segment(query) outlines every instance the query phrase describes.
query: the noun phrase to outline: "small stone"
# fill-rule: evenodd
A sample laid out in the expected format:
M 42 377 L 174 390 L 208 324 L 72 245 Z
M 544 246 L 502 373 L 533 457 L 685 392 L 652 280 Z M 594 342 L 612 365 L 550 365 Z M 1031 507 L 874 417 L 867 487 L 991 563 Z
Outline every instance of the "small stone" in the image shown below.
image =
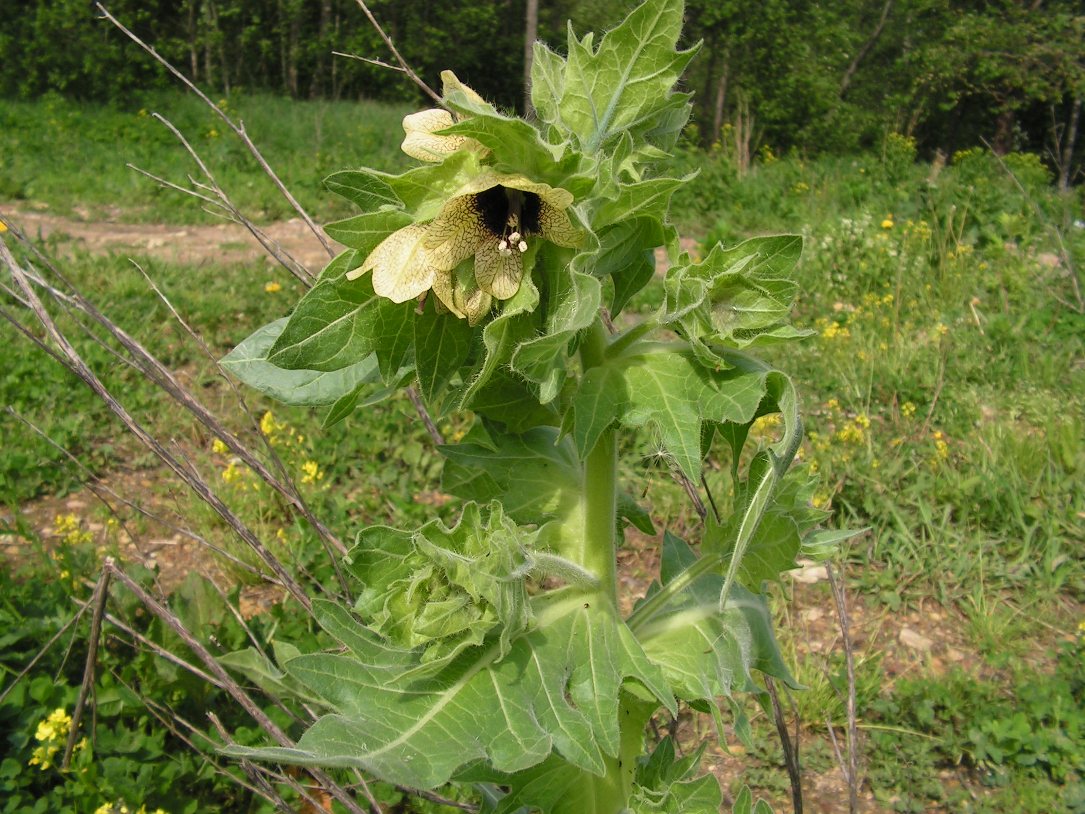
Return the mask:
M 933 646 L 934 642 L 911 628 L 905 627 L 901 631 L 898 637 L 899 642 L 903 645 L 911 649 L 923 652 L 929 652 Z
M 828 574 L 826 566 L 813 563 L 809 561 L 799 561 L 799 568 L 790 572 L 795 581 L 805 584 L 814 584 L 828 579 Z

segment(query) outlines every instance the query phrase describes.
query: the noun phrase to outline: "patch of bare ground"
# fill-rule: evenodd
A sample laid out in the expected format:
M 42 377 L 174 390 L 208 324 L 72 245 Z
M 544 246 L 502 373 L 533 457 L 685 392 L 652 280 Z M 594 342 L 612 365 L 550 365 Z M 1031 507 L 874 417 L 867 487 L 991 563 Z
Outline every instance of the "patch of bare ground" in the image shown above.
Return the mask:
M 39 204 L 0 204 L 0 216 L 32 237 L 50 240 L 59 252 L 78 250 L 94 253 L 148 256 L 183 264 L 267 262 L 270 266 L 276 264 L 244 226 L 228 221 L 215 224 L 177 225 L 126 222 L 124 210 L 115 209 L 92 219 L 90 212 L 75 211 L 75 217 L 55 216 Z M 315 273 L 331 258 L 318 239 L 300 218 L 260 226 L 263 231 L 301 264 Z
M 235 589 L 238 580 L 225 561 L 203 541 L 192 534 L 185 517 L 191 510 L 192 500 L 186 487 L 176 482 L 165 467 L 128 470 L 116 469 L 97 478 L 94 487 L 86 486 L 65 496 L 45 496 L 19 506 L 17 516 L 10 510 L 0 511 L 0 526 L 10 529 L 25 529 L 27 533 L 10 532 L 0 537 L 0 555 L 14 562 L 37 556 L 47 556 L 64 541 L 64 533 L 58 529 L 58 518 L 73 516 L 78 520 L 79 530 L 89 533 L 99 554 L 116 556 L 122 563 L 139 564 L 155 572 L 156 586 L 162 595 L 169 595 L 192 573 L 203 575 L 225 593 Z M 283 598 L 283 591 L 277 586 L 265 584 L 246 584 L 241 588 L 240 611 L 247 618 L 268 609 Z M 105 500 L 116 509 L 115 513 L 106 507 Z

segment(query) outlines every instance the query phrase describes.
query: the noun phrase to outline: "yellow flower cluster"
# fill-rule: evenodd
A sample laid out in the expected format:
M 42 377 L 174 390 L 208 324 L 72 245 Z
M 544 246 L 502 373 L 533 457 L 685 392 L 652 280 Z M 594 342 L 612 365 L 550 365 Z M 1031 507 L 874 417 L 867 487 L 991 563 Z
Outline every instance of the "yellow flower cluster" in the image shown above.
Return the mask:
M 317 462 L 312 460 L 307 460 L 301 465 L 302 473 L 301 482 L 304 484 L 313 484 L 323 479 L 324 475 Z
M 937 460 L 943 461 L 949 458 L 949 445 L 945 435 L 942 431 L 935 431 L 932 436 L 934 441 L 936 456 Z
M 55 515 L 53 531 L 54 535 L 61 538 L 64 543 L 73 546 L 87 545 L 93 541 L 93 533 L 82 528 L 82 522 L 77 515 L 73 514 Z
M 278 420 L 271 411 L 266 411 L 262 416 L 259 423 L 260 432 L 266 437 L 270 445 L 281 450 L 284 460 L 288 465 L 297 467 L 301 484 L 315 484 L 324 479 L 324 473 L 318 462 L 306 457 L 304 447 L 306 436 L 298 432 L 287 422 Z M 221 477 L 224 482 L 242 490 L 260 490 L 262 483 L 254 472 L 236 456 L 227 461 L 221 472 Z M 214 454 L 224 456 L 229 453 L 229 448 L 221 439 L 215 438 L 211 444 L 211 449 Z
M 881 222 L 881 228 L 885 230 L 892 230 L 895 224 L 892 215 L 887 215 Z
M 903 417 L 910 418 L 915 415 L 917 407 L 912 401 L 906 401 L 901 406 L 900 410 Z
M 824 318 L 820 318 L 815 321 L 815 326 L 822 338 L 829 341 L 850 339 L 851 335 L 850 331 L 846 324 Z
M 870 419 L 864 414 L 860 413 L 852 418 L 846 423 L 836 432 L 834 437 L 842 443 L 857 445 L 864 443 L 866 439 L 866 431 L 870 425 Z
M 157 808 L 152 812 L 148 812 L 146 805 L 141 805 L 137 811 L 134 811 L 121 801 L 117 803 L 107 803 L 102 805 L 95 809 L 94 814 L 168 814 L 163 808 Z
M 276 281 L 270 281 L 265 284 L 264 289 L 266 293 L 273 294 L 281 291 L 282 287 L 280 283 Z
M 71 726 L 71 718 L 63 708 L 57 708 L 38 724 L 35 734 L 35 739 L 41 744 L 34 749 L 28 764 L 32 766 L 37 765 L 43 772 L 53 765 L 53 761 L 67 740 Z M 86 738 L 82 738 L 76 745 L 77 750 L 85 748 L 87 743 Z

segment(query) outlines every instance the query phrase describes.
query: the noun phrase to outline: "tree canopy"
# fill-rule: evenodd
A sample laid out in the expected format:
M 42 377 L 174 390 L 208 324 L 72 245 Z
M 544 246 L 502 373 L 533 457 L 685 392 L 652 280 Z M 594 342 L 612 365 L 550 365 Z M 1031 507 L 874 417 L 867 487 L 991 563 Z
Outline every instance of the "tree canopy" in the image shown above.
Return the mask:
M 998 151 L 1026 149 L 1038 152 L 1061 170 L 1082 162 L 1074 148 L 1085 84 L 1085 13 L 1075 0 L 865 0 L 852 3 L 821 3 L 814 0 L 767 0 L 757 5 L 734 0 L 686 0 L 686 44 L 704 43 L 685 81 L 694 92 L 697 133 L 704 147 L 720 142 L 754 152 L 765 144 L 774 151 L 841 152 L 878 146 L 889 131 L 914 138 L 921 153 L 950 152 L 986 142 Z M 419 93 L 402 74 L 331 52 L 387 60 L 386 48 L 355 0 L 111 0 L 110 11 L 200 84 L 218 91 L 268 91 L 303 98 L 358 98 L 412 101 Z M 169 78 L 83 0 L 0 0 L 0 95 L 30 98 L 52 91 L 78 98 L 135 104 L 138 93 L 167 85 Z M 432 84 L 443 69 L 450 68 L 486 96 L 510 108 L 522 107 L 526 0 L 373 0 L 368 4 L 411 65 Z M 561 43 L 567 18 L 578 32 L 622 16 L 632 0 L 554 0 L 538 8 L 538 37 Z

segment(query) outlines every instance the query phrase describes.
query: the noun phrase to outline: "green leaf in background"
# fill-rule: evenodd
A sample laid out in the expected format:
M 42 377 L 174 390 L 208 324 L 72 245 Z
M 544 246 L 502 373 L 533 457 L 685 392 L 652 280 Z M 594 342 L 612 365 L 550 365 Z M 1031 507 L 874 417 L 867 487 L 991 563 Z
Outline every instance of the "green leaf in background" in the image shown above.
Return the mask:
M 564 383 L 567 372 L 570 344 L 579 332 L 589 327 L 596 318 L 601 301 L 601 286 L 599 280 L 570 268 L 549 280 L 550 297 L 545 335 L 520 344 L 513 355 L 511 363 L 514 370 L 538 388 L 540 403 L 547 404 L 556 397 Z
M 326 233 L 335 240 L 355 250 L 357 254 L 352 259 L 353 264 L 348 268 L 341 268 L 337 257 L 321 276 L 321 282 L 337 277 L 358 266 L 371 251 L 388 235 L 412 222 L 407 214 L 397 209 L 385 209 L 380 211 L 366 213 L 328 224 L 324 228 Z
M 716 570 L 707 569 L 672 596 L 643 623 L 639 621 L 637 609 L 630 618 L 630 624 L 649 657 L 662 666 L 673 689 L 683 701 L 707 701 L 716 714 L 718 725 L 723 726 L 714 700 L 722 696 L 730 697 L 734 691 L 760 691 L 750 672 L 754 669 L 797 687 L 782 659 L 772 631 L 771 617 L 764 598 L 736 584 L 730 589 L 725 607 L 720 611 L 719 601 L 725 578 Z M 661 584 L 664 588 L 673 580 L 681 580 L 699 560 L 686 543 L 668 532 L 664 536 Z
M 754 370 L 705 371 L 686 350 L 665 345 L 645 345 L 646 353 L 634 350 L 590 371 L 583 377 L 573 402 L 574 416 L 573 436 L 582 457 L 590 452 L 602 431 L 614 420 L 626 427 L 641 427 L 650 424 L 657 428 L 662 443 L 688 477 L 694 480 L 699 476 L 702 452 L 702 421 L 746 423 L 752 419 L 765 391 L 765 373 Z
M 519 344 L 536 335 L 537 320 L 532 315 L 539 303 L 539 291 L 529 278 L 525 277 L 515 295 L 505 303 L 502 313 L 486 325 L 482 333 L 483 347 L 486 353 L 482 363 L 472 377 L 462 397 L 461 406 L 466 408 L 471 406 L 476 395 L 502 367 L 508 365 L 512 355 Z
M 778 581 L 782 573 L 797 567 L 795 559 L 801 549 L 801 540 L 798 527 L 793 519 L 777 506 L 772 506 L 759 523 L 737 565 L 736 578 L 751 591 L 760 592 L 763 581 Z M 739 516 L 736 512 L 726 524 L 718 524 L 710 517 L 706 519 L 706 525 L 702 541 L 702 554 L 719 556 L 723 562 L 729 562 L 737 540 Z
M 741 348 L 770 341 L 797 338 L 810 333 L 795 329 L 788 322 L 798 287 L 791 275 L 801 253 L 802 239 L 797 236 L 775 236 L 750 239 L 728 250 L 716 245 L 702 262 L 672 268 L 665 282 L 666 295 L 662 318 L 663 323 L 679 326 L 683 335 L 699 348 L 707 343 L 717 343 Z
M 532 69 L 533 101 L 541 117 L 564 134 L 575 137 L 588 153 L 594 153 L 616 136 L 626 131 L 643 137 L 646 132 L 670 127 L 675 105 L 671 89 L 698 48 L 675 52 L 682 25 L 683 4 L 664 0 L 648 0 L 637 8 L 617 27 L 605 34 L 596 49 L 591 33 L 577 40 L 570 27 L 567 59 L 563 65 L 558 57 L 544 53 L 547 49 L 536 45 L 536 59 Z M 683 99 L 679 103 L 688 119 L 688 103 Z
M 601 278 L 608 276 L 612 278 L 613 292 L 608 306 L 613 317 L 620 313 L 630 298 L 644 287 L 654 277 L 656 265 L 654 249 L 672 240 L 678 241 L 673 227 L 664 227 L 658 219 L 647 217 L 635 217 L 605 229 L 599 235 L 599 248 L 589 253 L 583 253 L 576 258 L 575 265 L 581 270 Z
M 354 391 L 360 386 L 377 381 L 377 361 L 371 354 L 352 364 L 330 372 L 302 369 L 284 369 L 267 362 L 268 353 L 286 326 L 288 319 L 283 318 L 262 327 L 247 338 L 222 359 L 220 364 L 247 385 L 283 403 L 298 405 L 321 405 L 333 403 Z
M 718 814 L 722 801 L 722 792 L 716 778 L 712 775 L 698 775 L 699 766 L 707 743 L 680 759 L 676 757 L 674 743 L 671 737 L 667 736 L 660 741 L 649 757 L 637 766 L 636 781 L 629 807 L 633 814 Z
M 387 207 L 399 208 L 402 203 L 390 185 L 377 176 L 374 172 L 365 169 L 337 171 L 326 178 L 324 182 L 328 189 L 356 204 L 365 213 Z
M 498 499 L 512 519 L 521 524 L 540 524 L 566 513 L 579 498 L 583 490 L 582 471 L 575 449 L 568 439 L 558 442 L 558 429 L 540 426 L 521 435 L 491 434 L 492 446 L 468 443 L 441 446 L 440 451 L 456 467 L 446 467 L 443 488 L 459 497 L 469 500 Z M 491 494 L 477 494 L 473 490 L 483 487 L 473 478 L 478 471 L 487 474 L 497 491 Z M 470 481 L 463 481 L 464 473 L 473 473 Z
M 450 314 L 438 314 L 432 303 L 427 305 L 425 311 L 414 319 L 414 343 L 415 361 L 421 393 L 427 401 L 435 402 L 449 382 L 466 360 L 472 345 L 473 331 L 467 322 Z
M 510 433 L 521 433 L 538 426 L 559 426 L 562 419 L 553 404 L 541 405 L 526 382 L 510 371 L 499 369 L 488 381 L 486 385 L 476 390 L 467 405 L 473 412 L 491 422 L 498 422 Z
M 648 217 L 660 222 L 665 218 L 671 197 L 678 188 L 687 183 L 690 177 L 684 179 L 663 177 L 629 184 L 620 184 L 616 198 L 607 201 L 595 211 L 592 220 L 593 229 L 600 230 L 608 226 L 629 220 L 634 217 Z
M 340 277 L 319 281 L 301 300 L 268 354 L 270 363 L 283 368 L 334 371 L 347 367 L 375 353 L 383 374 L 389 375 L 401 366 L 406 349 L 403 340 L 404 324 L 409 326 L 414 322 L 414 302 L 396 303 L 377 295 L 373 290 L 370 275 L 365 275 L 353 282 Z
M 314 606 L 323 627 L 350 648 L 349 653 L 301 655 L 285 664 L 286 671 L 320 695 L 338 712 L 320 718 L 299 740 L 296 748 L 226 749 L 231 755 L 284 763 L 362 768 L 389 782 L 420 788 L 442 786 L 462 766 L 486 759 L 497 772 L 515 773 L 540 763 L 553 752 L 585 772 L 603 773 L 606 756 L 616 757 L 619 747 L 618 703 L 621 687 L 630 683 L 674 712 L 674 704 L 659 668 L 648 661 L 626 626 L 616 617 L 605 594 L 568 589 L 543 595 L 531 600 L 536 627 L 516 638 L 502 660 L 498 643 L 466 650 L 437 674 L 411 673 L 412 667 L 420 665 L 418 654 L 379 641 L 367 628 L 340 613 L 331 621 L 325 615 L 337 606 L 319 602 Z

